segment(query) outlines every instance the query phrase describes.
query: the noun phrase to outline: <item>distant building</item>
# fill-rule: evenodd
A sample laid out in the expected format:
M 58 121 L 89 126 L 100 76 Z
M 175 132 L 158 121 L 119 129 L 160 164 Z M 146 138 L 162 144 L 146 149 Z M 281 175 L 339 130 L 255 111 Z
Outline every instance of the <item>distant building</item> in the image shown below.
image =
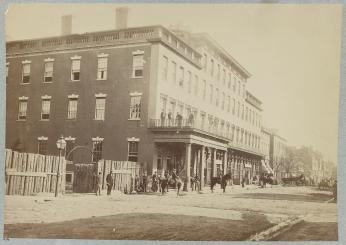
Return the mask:
M 272 129 L 271 131 L 270 146 L 270 150 L 269 163 L 274 172 L 274 177 L 278 180 L 280 180 L 283 176 L 284 178 L 284 167 L 286 154 L 287 140 L 282 137 L 278 135 L 277 131 Z
M 62 133 L 67 141 L 66 155 L 74 162 L 96 162 L 100 159 L 125 160 L 142 162 L 148 173 L 176 169 L 189 182 L 191 176 L 197 174 L 202 177 L 202 183 L 209 183 L 210 177 L 230 172 L 237 184 L 245 177 L 249 181 L 254 175 L 258 175 L 263 154 L 260 150 L 261 126 L 261 101 L 246 90 L 247 80 L 250 76 L 249 72 L 212 39 L 204 34 L 192 34 L 186 39 L 162 26 L 141 27 L 48 38 L 8 42 L 6 46 L 7 77 L 6 130 L 6 147 L 21 151 L 45 154 L 57 154 L 55 142 Z M 68 154 L 74 146 L 81 146 L 93 153 L 76 154 Z M 271 152 L 275 162 L 281 155 L 281 146 L 275 144 Z M 280 138 L 275 135 L 274 142 L 279 142 Z
M 314 151 L 312 151 L 312 163 L 311 176 L 310 176 L 314 184 L 318 184 L 319 183 L 324 179 L 336 178 L 336 173 L 334 169 L 335 167 L 333 163 L 324 160 L 323 156 L 319 153 Z

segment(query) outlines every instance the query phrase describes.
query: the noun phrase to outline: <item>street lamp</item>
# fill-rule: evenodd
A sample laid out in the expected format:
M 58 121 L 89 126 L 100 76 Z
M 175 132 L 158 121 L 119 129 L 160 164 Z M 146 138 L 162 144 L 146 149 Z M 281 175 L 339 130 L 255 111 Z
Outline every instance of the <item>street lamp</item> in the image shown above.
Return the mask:
M 66 141 L 65 141 L 63 136 L 61 134 L 61 137 L 57 140 L 56 144 L 59 151 L 59 158 L 57 172 L 57 177 L 55 193 L 55 197 L 59 196 L 58 195 L 58 191 L 60 176 L 60 172 L 61 156 L 62 150 L 64 150 L 66 146 Z

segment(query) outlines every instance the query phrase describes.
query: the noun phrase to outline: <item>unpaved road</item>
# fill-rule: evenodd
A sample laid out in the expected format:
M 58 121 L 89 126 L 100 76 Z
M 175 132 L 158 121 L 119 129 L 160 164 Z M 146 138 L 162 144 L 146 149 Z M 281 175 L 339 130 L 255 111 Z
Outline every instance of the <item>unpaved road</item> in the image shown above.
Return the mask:
M 203 194 L 191 193 L 183 193 L 177 198 L 173 190 L 163 196 L 158 194 L 134 195 L 126 195 L 119 193 L 114 193 L 110 196 L 97 196 L 90 194 L 71 194 L 58 197 L 48 196 L 34 196 L 30 197 L 10 196 L 5 196 L 5 224 L 34 223 L 46 223 L 70 221 L 78 219 L 137 213 L 152 215 L 156 214 L 181 216 L 204 217 L 212 219 L 222 219 L 232 221 L 243 221 L 245 213 L 264 215 L 266 220 L 274 225 L 292 216 L 304 215 L 304 221 L 312 224 L 337 223 L 337 209 L 335 203 L 325 203 L 331 198 L 330 193 L 306 187 L 283 187 L 279 186 L 263 189 L 252 186 L 245 188 L 235 186 L 228 189 L 226 194 L 219 192 L 211 193 L 206 188 Z

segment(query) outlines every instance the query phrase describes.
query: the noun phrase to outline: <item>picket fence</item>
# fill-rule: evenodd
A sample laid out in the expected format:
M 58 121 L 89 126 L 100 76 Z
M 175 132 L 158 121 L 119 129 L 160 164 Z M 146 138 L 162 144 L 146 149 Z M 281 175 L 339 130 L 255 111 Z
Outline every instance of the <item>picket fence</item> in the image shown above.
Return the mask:
M 60 160 L 58 156 L 53 156 L 28 153 L 20 153 L 6 148 L 5 153 L 5 176 L 6 186 L 5 190 L 7 195 L 32 195 L 41 192 L 47 192 L 45 193 L 55 192 L 57 180 L 57 174 L 58 168 L 60 173 L 58 190 L 59 194 L 65 192 L 65 184 L 66 162 L 63 156 Z

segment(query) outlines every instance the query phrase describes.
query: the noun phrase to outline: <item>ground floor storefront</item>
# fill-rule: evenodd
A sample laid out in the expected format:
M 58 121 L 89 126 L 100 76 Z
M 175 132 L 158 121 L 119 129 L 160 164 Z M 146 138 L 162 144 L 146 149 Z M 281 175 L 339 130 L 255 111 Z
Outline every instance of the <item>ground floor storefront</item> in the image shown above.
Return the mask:
M 190 186 L 191 179 L 197 176 L 200 181 L 202 187 L 210 184 L 211 178 L 227 174 L 231 174 L 233 184 L 250 184 L 259 177 L 261 170 L 261 156 L 238 150 L 227 147 L 213 147 L 209 145 L 205 145 L 196 143 L 172 142 L 156 142 L 155 147 L 152 173 L 157 172 L 158 175 L 162 175 L 165 171 L 172 172 L 174 168 L 180 177 L 181 177 L 187 182 L 187 186 Z

